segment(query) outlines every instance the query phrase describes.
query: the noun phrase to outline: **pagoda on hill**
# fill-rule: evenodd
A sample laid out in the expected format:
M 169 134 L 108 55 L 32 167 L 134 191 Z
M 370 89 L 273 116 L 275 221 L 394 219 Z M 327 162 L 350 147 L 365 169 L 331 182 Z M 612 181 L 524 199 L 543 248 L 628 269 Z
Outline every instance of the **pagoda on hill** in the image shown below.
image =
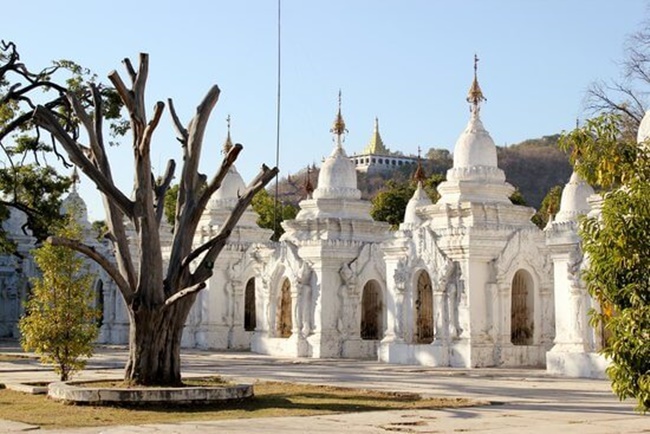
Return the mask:
M 387 172 L 395 170 L 405 165 L 413 165 L 417 164 L 417 158 L 415 157 L 401 155 L 396 152 L 391 152 L 384 144 L 379 131 L 379 123 L 378 118 L 375 118 L 374 129 L 369 142 L 360 154 L 355 154 L 349 158 L 355 163 L 356 171 L 365 173 L 378 172 Z

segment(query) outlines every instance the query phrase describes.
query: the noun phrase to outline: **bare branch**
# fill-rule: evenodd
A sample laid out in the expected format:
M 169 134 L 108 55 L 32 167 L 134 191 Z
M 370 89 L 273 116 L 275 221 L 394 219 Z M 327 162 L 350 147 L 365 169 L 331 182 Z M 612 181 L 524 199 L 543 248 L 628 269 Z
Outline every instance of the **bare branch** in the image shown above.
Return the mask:
M 132 82 L 132 83 L 135 82 L 136 78 L 136 72 L 129 58 L 123 58 L 123 63 Z
M 220 93 L 218 86 L 214 85 L 208 92 L 196 109 L 196 113 L 190 122 L 188 129 L 188 141 L 185 150 L 185 160 L 183 177 L 182 181 L 187 181 L 185 187 L 188 194 L 192 194 L 198 191 L 198 166 L 200 158 L 204 135 L 208 120 L 211 112 L 218 100 Z
M 93 84 L 90 85 L 94 109 L 94 129 L 96 141 L 95 146 L 91 143 L 91 148 L 93 152 L 95 159 L 104 162 L 106 161 L 105 150 L 103 136 L 103 119 L 104 117 L 102 112 L 103 106 L 101 95 L 99 89 Z
M 114 201 L 126 216 L 133 217 L 133 202 L 129 199 L 115 186 L 113 182 L 105 177 L 103 173 L 98 170 L 86 156 L 83 151 L 73 139 L 65 132 L 61 126 L 49 111 L 42 106 L 38 106 L 34 112 L 34 118 L 37 123 L 55 136 L 67 152 L 70 159 L 77 166 L 90 178 L 95 182 L 99 190 Z
M 50 236 L 47 241 L 53 245 L 58 246 L 63 246 L 69 248 L 85 255 L 93 260 L 105 270 L 114 281 L 120 290 L 126 302 L 129 303 L 132 299 L 134 294 L 132 290 L 117 268 L 115 268 L 111 262 L 94 248 L 78 241 L 62 237 Z
M 149 152 L 150 144 L 153 133 L 159 122 L 165 107 L 163 102 L 158 101 L 154 107 L 154 115 L 152 119 L 148 124 L 144 131 L 142 139 L 140 145 L 140 150 L 141 154 L 148 154 Z
M 110 79 L 119 95 L 122 100 L 130 113 L 133 109 L 134 104 L 133 97 L 133 92 L 127 88 L 117 71 L 113 70 L 108 74 L 108 78 Z
M 236 160 L 243 147 L 242 145 L 238 143 L 233 146 L 223 160 L 219 170 L 208 184 L 197 203 L 197 210 L 202 210 L 205 206 L 211 197 L 220 187 L 223 180 Z
M 207 286 L 205 282 L 200 283 L 184 289 L 175 293 L 166 300 L 164 304 L 168 306 L 189 295 L 199 292 Z
M 17 117 L 11 122 L 5 125 L 0 131 L 0 142 L 8 135 L 15 131 L 20 127 L 32 119 L 33 115 L 30 111 Z M 62 97 L 60 97 L 43 105 L 45 108 L 51 111 L 53 109 L 62 105 L 65 100 L 66 99 Z
M 219 233 L 216 237 L 206 243 L 190 254 L 187 259 L 183 261 L 183 267 L 188 267 L 190 263 L 200 255 L 203 251 L 208 250 L 192 275 L 191 283 L 196 284 L 207 280 L 212 274 L 212 269 L 214 262 L 225 245 L 229 236 L 257 192 L 262 189 L 275 177 L 278 172 L 277 168 L 269 169 L 267 166 L 263 165 L 259 173 L 239 198 L 236 205 L 226 220 L 221 227 Z
M 188 139 L 188 133 L 178 117 L 172 99 L 168 97 L 168 104 L 174 127 L 177 133 L 177 138 L 185 147 Z

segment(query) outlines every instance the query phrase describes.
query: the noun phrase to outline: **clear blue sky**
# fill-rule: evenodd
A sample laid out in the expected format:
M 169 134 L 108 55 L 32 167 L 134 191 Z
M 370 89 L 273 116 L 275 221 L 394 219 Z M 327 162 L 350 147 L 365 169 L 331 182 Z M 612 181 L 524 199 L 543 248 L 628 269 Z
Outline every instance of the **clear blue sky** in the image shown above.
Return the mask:
M 369 139 L 375 116 L 379 117 L 383 141 L 392 149 L 415 155 L 417 148 L 442 147 L 450 149 L 469 118 L 465 97 L 471 81 L 474 52 L 479 55 L 479 81 L 488 100 L 481 113 L 485 124 L 498 146 L 572 129 L 577 117 L 585 117 L 582 106 L 585 90 L 593 80 L 618 78 L 626 36 L 637 29 L 648 14 L 648 3 L 643 0 L 460 0 L 456 1 L 420 0 L 282 0 L 282 92 L 280 169 L 283 177 L 331 153 L 332 142 L 329 130 L 336 111 L 338 89 L 343 91 L 343 113 L 349 132 L 345 146 L 349 154 L 361 151 Z M 32 0 L 29 7 L 15 0 L 4 5 L 0 38 L 17 42 L 24 61 L 34 69 L 60 58 L 73 59 L 103 77 L 112 69 L 122 72 L 121 58 L 137 59 L 138 52 L 150 52 L 149 105 L 172 96 L 184 123 L 212 83 L 223 90 L 208 132 L 202 168 L 209 175 L 220 162 L 220 151 L 226 132 L 225 116 L 232 115 L 232 138 L 245 146 L 237 165 L 245 180 L 252 179 L 262 162 L 272 166 L 275 160 L 276 85 L 277 73 L 277 0 L 203 1 L 73 1 L 57 2 Z M 167 113 L 155 136 L 152 153 L 155 169 L 161 171 L 169 157 L 179 158 L 178 147 Z M 113 150 L 120 186 L 130 193 L 132 174 L 127 145 Z M 89 181 L 82 181 L 81 191 L 89 206 L 91 219 L 104 218 L 99 195 Z

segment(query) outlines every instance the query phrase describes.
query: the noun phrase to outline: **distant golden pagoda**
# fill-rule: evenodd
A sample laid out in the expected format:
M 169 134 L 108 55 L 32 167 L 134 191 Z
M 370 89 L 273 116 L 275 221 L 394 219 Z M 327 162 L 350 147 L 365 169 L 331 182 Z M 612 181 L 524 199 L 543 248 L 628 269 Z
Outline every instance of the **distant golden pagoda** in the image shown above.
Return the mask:
M 379 118 L 375 117 L 374 130 L 372 134 L 369 142 L 362 152 L 363 154 L 384 155 L 390 155 L 389 149 L 385 147 L 379 131 L 379 124 L 378 119 Z

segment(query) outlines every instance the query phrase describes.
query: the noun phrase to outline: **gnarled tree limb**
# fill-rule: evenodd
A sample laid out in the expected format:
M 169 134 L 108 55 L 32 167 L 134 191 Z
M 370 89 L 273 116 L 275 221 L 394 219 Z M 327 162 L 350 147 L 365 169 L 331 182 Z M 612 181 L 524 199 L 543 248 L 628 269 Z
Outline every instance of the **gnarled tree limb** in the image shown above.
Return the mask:
M 164 304 L 168 306 L 189 295 L 195 293 L 199 292 L 207 286 L 205 282 L 200 283 L 192 286 L 188 288 L 183 289 L 177 292 L 165 300 Z
M 133 202 L 129 199 L 110 181 L 100 172 L 86 156 L 83 151 L 78 145 L 63 129 L 51 113 L 47 109 L 42 106 L 37 106 L 34 112 L 34 119 L 39 125 L 49 131 L 61 144 L 67 152 L 70 159 L 77 166 L 90 178 L 94 181 L 99 190 L 114 201 L 125 215 L 132 217 L 133 213 Z
M 232 147 L 222 161 L 220 168 L 204 190 L 197 202 L 197 210 L 203 210 L 207 204 L 210 198 L 221 186 L 223 180 L 236 160 L 243 147 L 239 142 Z
M 177 133 L 177 139 L 181 142 L 183 146 L 186 146 L 188 138 L 188 132 L 182 124 L 178 116 L 172 99 L 168 97 L 168 104 L 173 123 L 175 129 Z
M 94 261 L 104 269 L 115 282 L 128 305 L 132 299 L 134 294 L 132 290 L 117 268 L 115 268 L 111 262 L 94 248 L 78 241 L 62 237 L 54 236 L 50 236 L 47 241 L 53 245 L 58 246 L 63 246 L 69 248 L 85 255 Z
M 183 267 L 188 267 L 192 260 L 200 256 L 195 252 L 201 252 L 208 250 L 191 276 L 190 284 L 197 284 L 206 280 L 213 274 L 212 269 L 215 261 L 221 251 L 225 245 L 230 234 L 257 192 L 263 188 L 275 177 L 278 172 L 277 168 L 269 169 L 267 166 L 263 165 L 261 170 L 255 178 L 239 198 L 237 203 L 228 218 L 223 224 L 217 236 L 198 248 L 183 261 Z

